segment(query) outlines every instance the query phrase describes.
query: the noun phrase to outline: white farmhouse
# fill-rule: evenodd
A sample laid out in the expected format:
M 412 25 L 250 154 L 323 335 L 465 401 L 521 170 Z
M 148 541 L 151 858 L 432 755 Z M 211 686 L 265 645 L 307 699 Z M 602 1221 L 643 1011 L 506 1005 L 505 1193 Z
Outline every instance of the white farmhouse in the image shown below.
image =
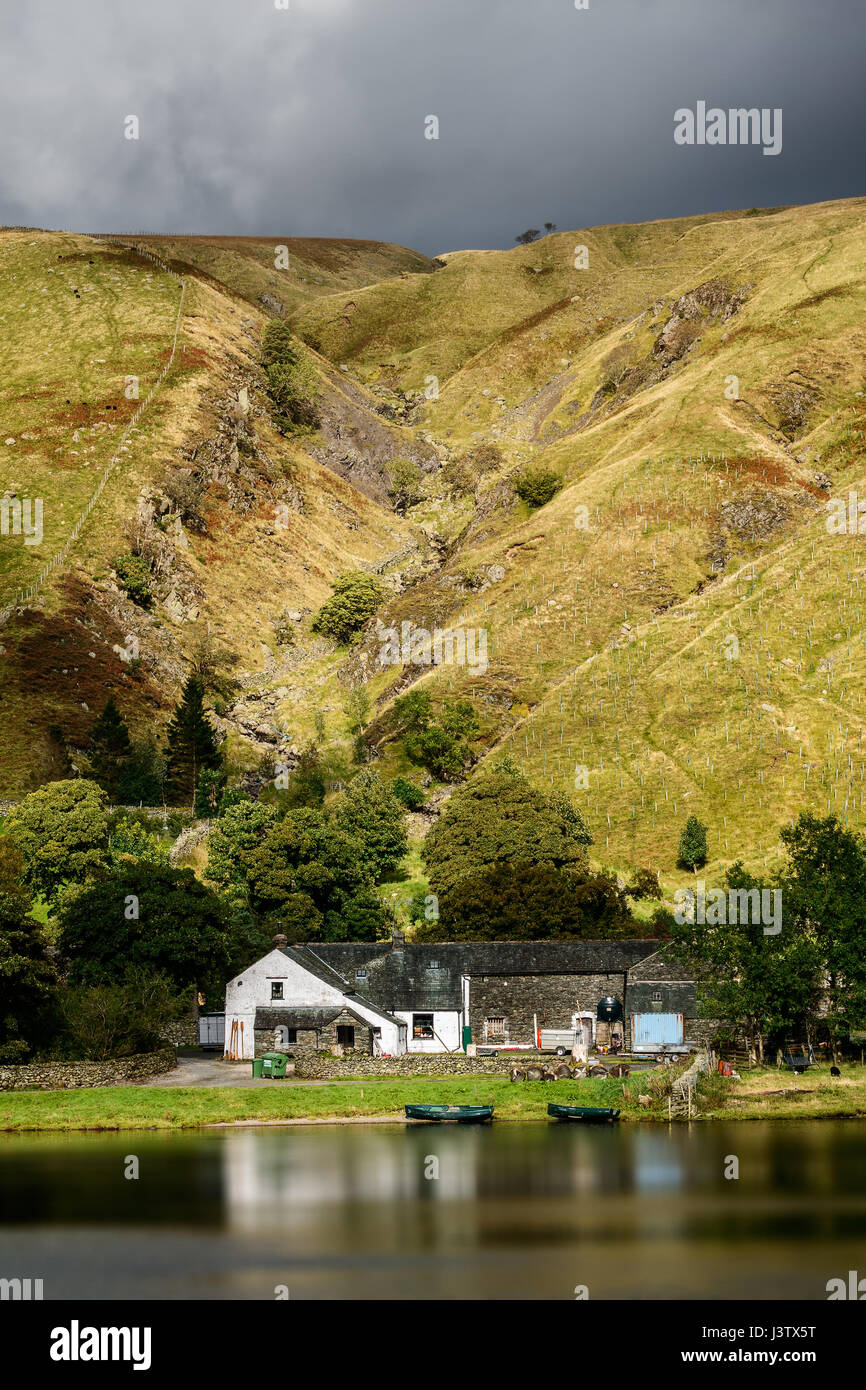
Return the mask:
M 225 1055 L 249 1060 L 277 1047 L 298 1052 L 330 1049 L 338 1044 L 373 1055 L 400 1055 L 406 1051 L 406 1023 L 369 1001 L 354 986 L 316 956 L 311 947 L 288 947 L 285 937 L 276 937 L 273 950 L 227 983 L 225 1011 Z

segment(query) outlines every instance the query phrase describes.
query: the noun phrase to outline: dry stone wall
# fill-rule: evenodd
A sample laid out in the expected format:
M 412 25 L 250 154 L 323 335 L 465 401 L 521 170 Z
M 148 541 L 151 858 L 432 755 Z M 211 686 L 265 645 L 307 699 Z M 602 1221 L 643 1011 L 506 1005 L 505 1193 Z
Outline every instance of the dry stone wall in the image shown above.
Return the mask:
M 176 1068 L 176 1057 L 173 1049 L 164 1049 L 153 1053 L 136 1055 L 103 1062 L 42 1062 L 20 1065 L 0 1066 L 0 1090 L 7 1091 L 31 1090 L 53 1090 L 104 1087 L 163 1074 Z

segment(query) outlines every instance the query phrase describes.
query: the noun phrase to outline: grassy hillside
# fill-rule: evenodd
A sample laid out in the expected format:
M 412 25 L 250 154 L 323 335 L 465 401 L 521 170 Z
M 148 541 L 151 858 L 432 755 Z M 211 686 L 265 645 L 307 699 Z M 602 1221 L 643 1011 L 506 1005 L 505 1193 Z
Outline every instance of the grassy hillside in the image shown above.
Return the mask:
M 332 348 L 364 372 L 386 357 L 410 389 L 429 368 L 443 370 L 439 399 L 415 415 L 457 453 L 492 439 L 505 455 L 501 472 L 483 478 L 454 524 L 466 528 L 441 575 L 392 604 L 391 616 L 423 626 L 448 620 L 487 629 L 492 661 L 483 681 L 453 667 L 428 677 L 437 688 L 474 697 L 485 714 L 497 702 L 487 743 L 522 758 L 532 777 L 578 796 L 593 826 L 599 858 L 624 871 L 649 862 L 673 885 L 679 828 L 692 810 L 709 822 L 715 858 L 708 874 L 740 854 L 754 865 L 773 861 L 780 825 L 799 809 L 834 810 L 855 825 L 862 823 L 860 546 L 856 537 L 826 534 L 826 499 L 862 487 L 862 395 L 866 378 L 862 260 L 865 203 L 854 202 L 570 234 L 505 253 L 462 253 L 428 286 L 374 286 L 359 302 L 366 316 Z M 516 500 L 507 479 L 529 461 L 559 474 L 563 485 L 551 503 L 534 512 Z M 680 300 L 709 283 L 714 289 L 696 299 L 695 335 L 678 355 L 659 355 L 658 345 Z M 574 271 L 567 260 L 578 243 L 589 246 L 589 271 Z M 611 382 L 610 356 L 625 358 L 626 374 Z M 301 332 L 325 309 L 322 304 L 303 311 Z M 372 325 L 379 335 L 371 347 L 362 330 Z M 452 275 L 456 301 L 443 302 Z
M 135 244 L 150 248 L 178 270 L 208 278 L 269 312 L 291 314 L 311 300 L 410 275 L 431 273 L 435 268 L 432 261 L 420 253 L 393 244 L 352 239 L 279 237 L 142 236 L 133 238 Z
M 651 864 L 673 888 L 678 831 L 691 811 L 710 824 L 710 878 L 735 857 L 760 866 L 778 856 L 778 828 L 801 808 L 862 824 L 863 647 L 860 596 L 866 549 L 857 535 L 828 535 L 826 501 L 866 490 L 862 449 L 866 382 L 866 199 L 563 233 L 511 251 L 462 251 L 444 256 L 442 268 L 397 248 L 355 243 L 296 243 L 296 292 L 278 291 L 296 332 L 309 345 L 322 390 L 323 426 L 315 435 L 283 440 L 270 423 L 255 360 L 266 313 L 242 301 L 276 293 L 271 240 L 161 239 L 160 253 L 207 273 L 188 280 L 178 361 L 66 576 L 14 628 L 16 661 L 5 629 L 4 709 L 25 746 L 55 716 L 81 728 L 109 673 L 92 632 L 110 649 L 130 622 L 143 623 L 148 657 L 138 672 L 109 670 L 121 690 L 134 681 L 139 716 L 161 718 L 183 672 L 192 633 L 205 622 L 235 649 L 262 722 L 302 740 L 323 705 L 333 747 L 349 748 L 340 708 L 348 682 L 365 680 L 375 704 L 381 768 L 408 771 L 401 745 L 386 736 L 389 702 L 413 680 L 473 700 L 481 720 L 480 761 L 510 750 L 537 782 L 569 792 L 586 810 L 599 860 L 623 872 Z M 64 401 L 115 404 L 122 375 L 158 371 L 175 325 L 177 283 L 115 248 L 47 234 L 4 233 L 0 247 L 16 279 L 4 276 L 0 312 L 15 350 L 4 403 L 16 411 L 9 434 L 26 442 L 52 510 L 52 542 L 85 490 L 109 430 L 98 430 L 76 457 Z M 112 587 L 111 564 L 144 487 L 162 487 L 167 471 L 209 458 L 207 531 L 186 533 L 180 620 L 161 602 L 143 620 Z M 311 619 L 336 573 L 353 567 L 380 570 L 391 592 L 379 615 L 385 622 L 478 627 L 487 632 L 489 669 L 482 677 L 460 667 L 382 669 L 374 630 L 348 653 L 311 634 Z M 250 389 L 252 453 L 241 457 L 242 487 L 226 461 L 240 387 Z M 555 474 L 559 490 L 535 511 L 514 490 L 518 474 L 532 466 Z M 71 251 L 87 259 L 81 302 L 45 283 Z M 6 766 L 4 791 L 30 784 L 51 766 L 49 753 Z M 395 512 L 391 473 L 396 458 L 415 459 L 415 491 Z M 0 542 L 0 583 L 36 561 L 7 539 Z M 284 607 L 300 612 L 290 651 L 275 642 L 275 623 Z M 289 529 L 274 528 L 274 503 L 289 504 Z M 60 347 L 71 329 L 77 348 L 65 365 Z M 56 642 L 64 660 L 44 661 Z
M 392 555 L 419 552 L 414 527 L 338 475 L 307 450 L 328 454 L 328 423 L 351 412 L 361 431 L 365 420 L 383 458 L 405 451 L 404 432 L 373 415 L 359 389 L 345 385 L 324 361 L 318 366 L 325 427 L 314 436 L 288 441 L 275 431 L 266 408 L 258 363 L 264 315 L 233 300 L 205 281 L 187 280 L 175 365 L 142 418 L 65 568 L 3 628 L 0 670 L 4 719 L 9 738 L 0 792 L 14 795 L 57 773 L 57 750 L 47 728 L 56 724 L 72 746 L 82 746 L 96 711 L 113 692 L 135 731 L 160 729 L 187 671 L 190 647 L 204 631 L 233 652 L 246 684 L 261 687 L 269 674 L 285 705 L 285 733 L 294 739 L 293 708 L 302 701 L 296 672 L 306 649 L 280 651 L 276 631 L 285 609 L 314 612 L 330 592 L 330 580 L 346 568 L 387 569 Z M 10 232 L 0 235 L 0 253 L 9 272 L 0 283 L 0 310 L 10 362 L 4 377 L 4 435 L 0 489 L 44 500 L 43 544 L 25 547 L 23 536 L 0 536 L 0 607 L 53 556 L 90 495 L 124 422 L 138 403 L 123 396 L 126 376 L 137 375 L 142 400 L 170 352 L 181 292 L 177 281 L 131 251 L 82 237 Z M 164 506 L 165 490 L 179 471 L 198 471 L 205 485 L 201 529 L 181 525 L 172 510 L 155 520 L 163 535 L 164 599 L 147 610 L 130 603 L 114 575 L 115 560 L 134 543 L 142 509 Z M 139 641 L 139 659 L 128 663 L 120 655 L 131 635 Z M 302 674 L 315 683 L 319 641 Z M 238 392 L 248 392 L 247 418 L 239 420 Z

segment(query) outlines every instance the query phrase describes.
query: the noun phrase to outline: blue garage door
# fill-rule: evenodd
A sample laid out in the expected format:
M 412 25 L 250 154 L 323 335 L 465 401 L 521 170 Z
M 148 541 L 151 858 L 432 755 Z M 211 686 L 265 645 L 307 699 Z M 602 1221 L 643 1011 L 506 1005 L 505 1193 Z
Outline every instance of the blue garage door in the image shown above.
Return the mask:
M 683 1044 L 683 1015 L 670 1013 L 645 1013 L 631 1015 L 632 1039 L 632 1047 L 634 1051 L 648 1050 L 652 1051 L 666 1045 L 674 1046 Z

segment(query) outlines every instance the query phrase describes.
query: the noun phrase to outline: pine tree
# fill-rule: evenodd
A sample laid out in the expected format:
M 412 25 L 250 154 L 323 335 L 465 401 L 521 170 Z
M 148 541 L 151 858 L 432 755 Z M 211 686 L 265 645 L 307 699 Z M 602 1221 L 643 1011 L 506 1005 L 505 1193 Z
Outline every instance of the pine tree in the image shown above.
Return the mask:
M 93 724 L 89 737 L 89 752 L 95 778 L 114 801 L 116 796 L 118 784 L 132 751 L 129 730 L 113 698 L 109 697 L 101 713 Z
M 194 676 L 185 682 L 180 701 L 168 726 L 166 752 L 167 773 L 166 784 L 169 802 L 176 805 L 185 804 L 194 805 L 199 778 L 202 768 L 219 768 L 221 761 L 214 730 L 204 710 L 204 693 L 202 683 Z

